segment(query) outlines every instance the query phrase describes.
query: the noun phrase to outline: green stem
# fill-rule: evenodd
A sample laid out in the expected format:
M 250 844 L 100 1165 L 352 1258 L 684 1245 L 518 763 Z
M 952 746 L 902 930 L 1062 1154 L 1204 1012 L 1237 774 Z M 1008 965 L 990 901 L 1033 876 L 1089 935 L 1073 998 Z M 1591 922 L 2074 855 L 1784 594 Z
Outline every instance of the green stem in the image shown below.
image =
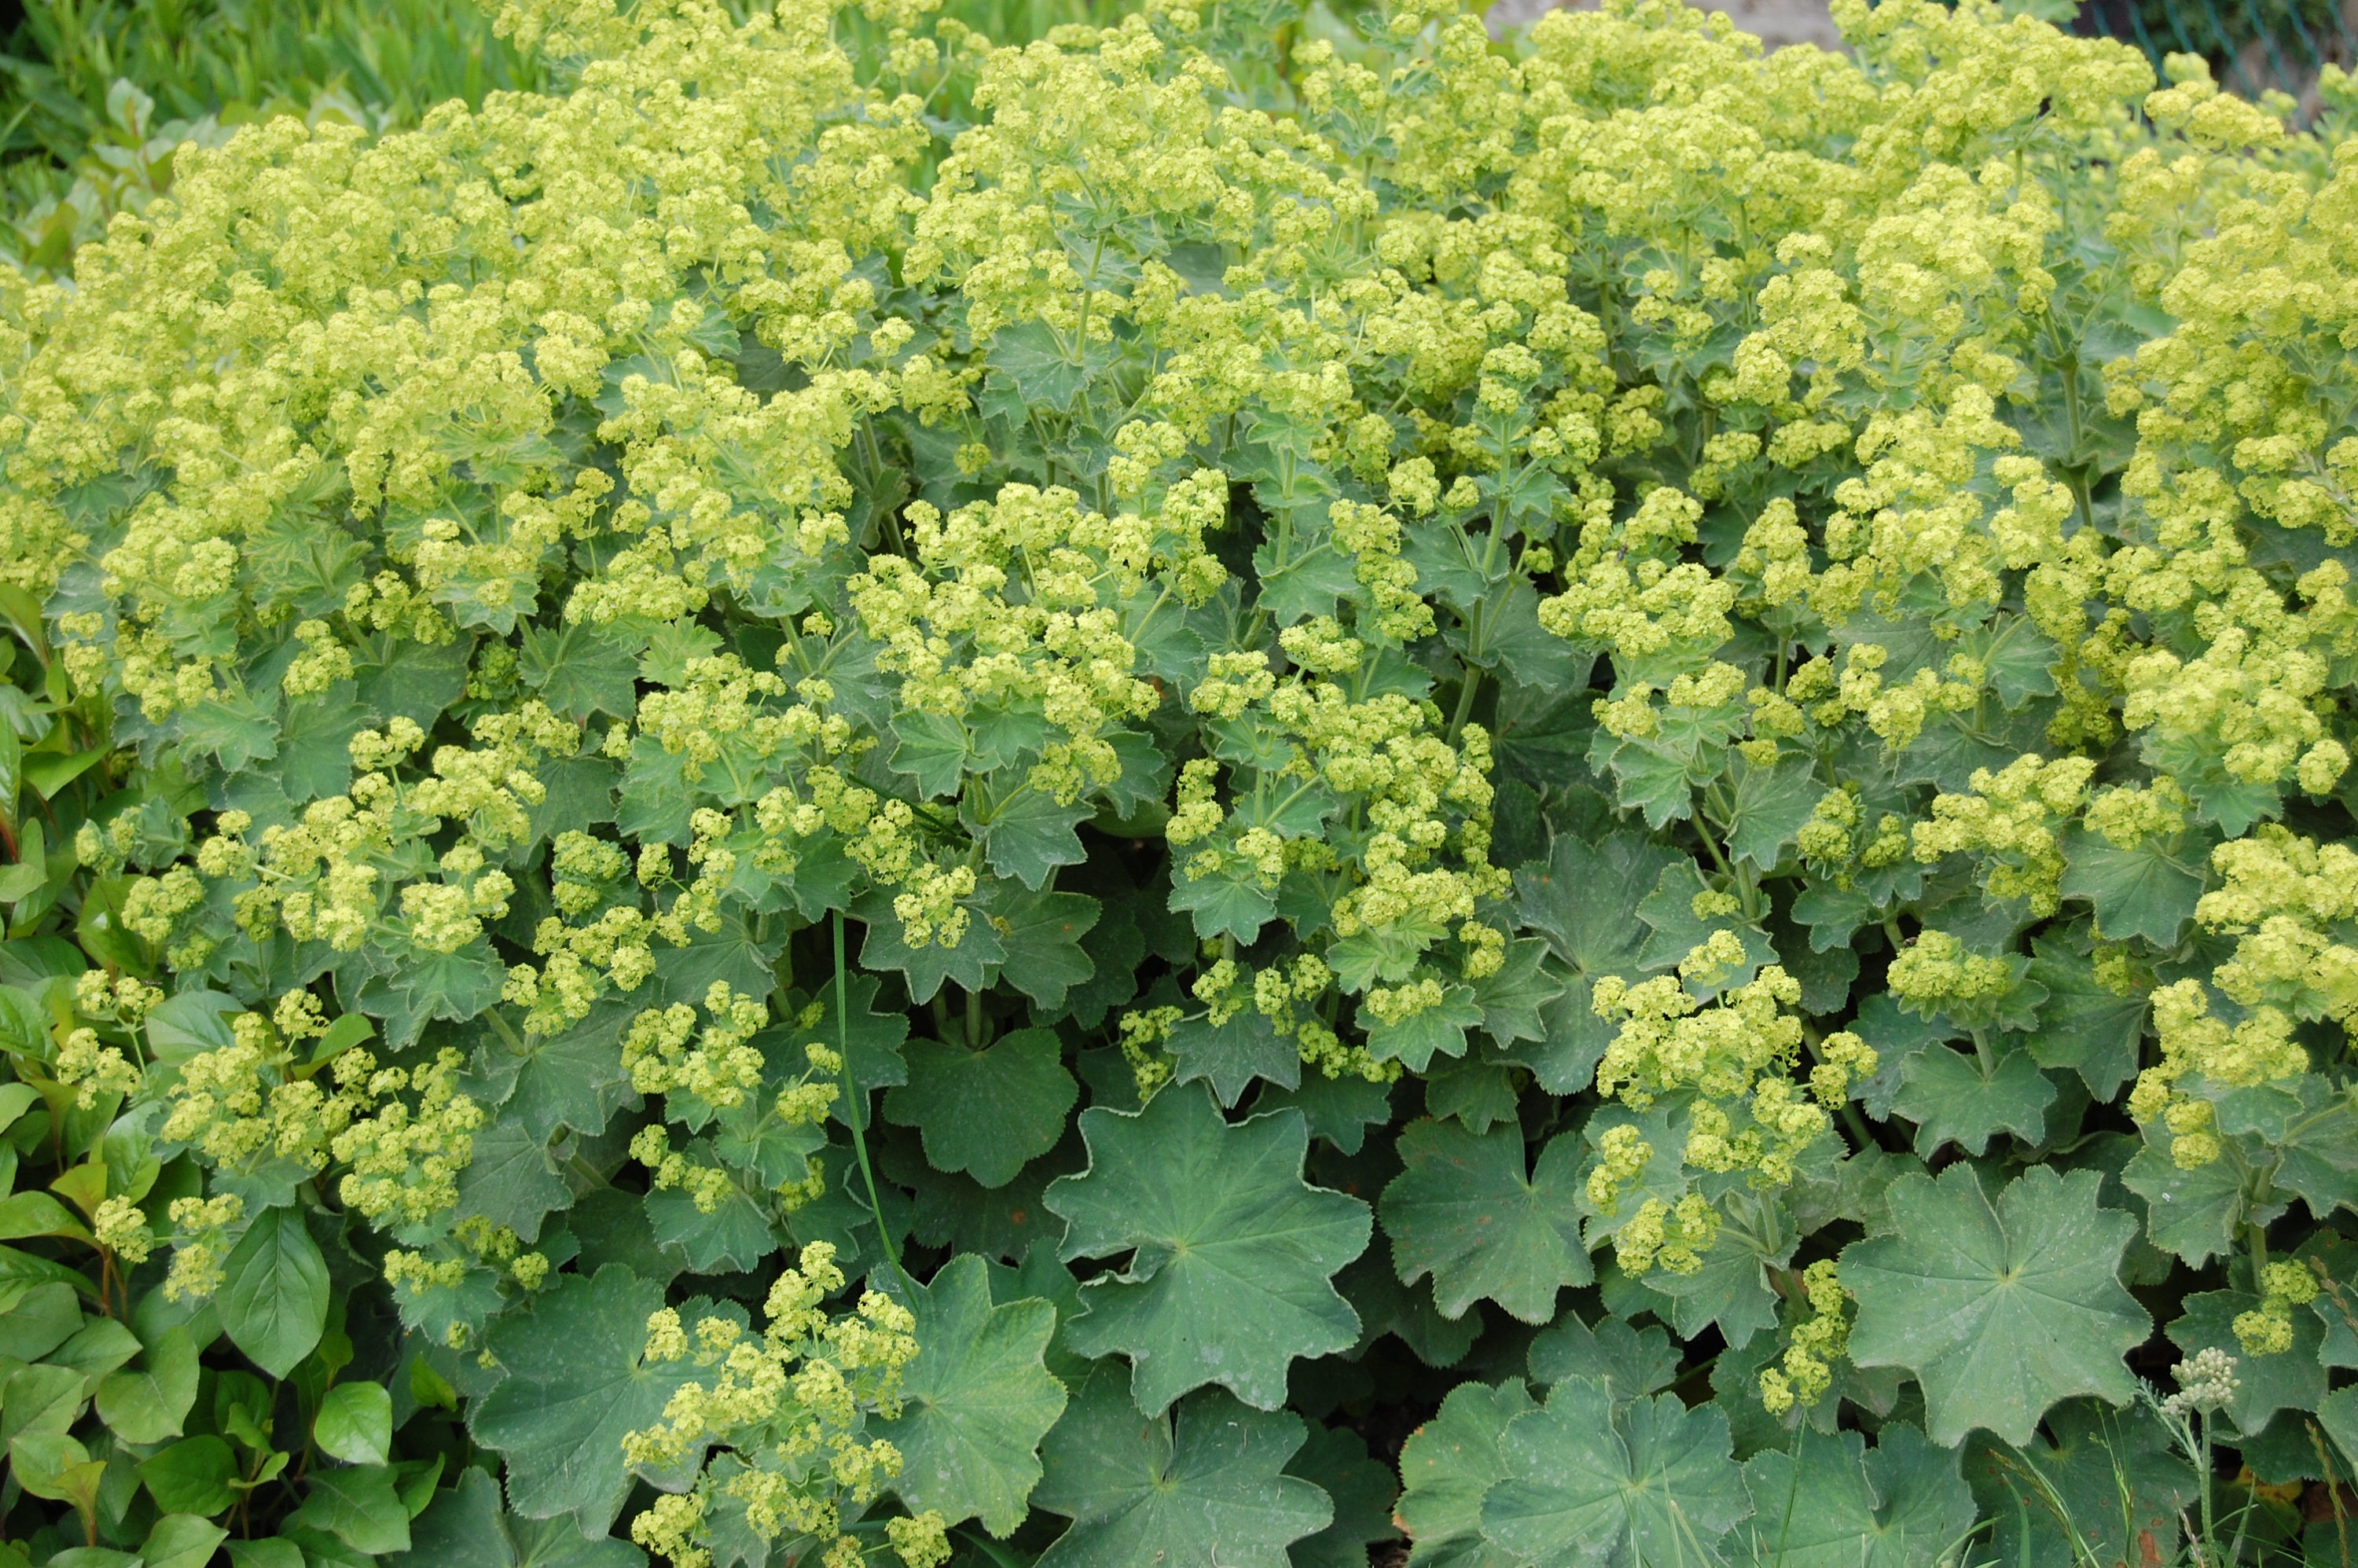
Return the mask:
M 2076 352 L 2066 352 L 2059 363 L 2068 433 L 2072 453 L 2076 457 L 2082 438 L 2083 427 L 2078 377 L 2080 366 Z
M 1471 716 L 1481 682 L 1481 672 L 1479 667 L 1468 665 L 1466 668 L 1459 697 L 1446 732 L 1446 740 L 1452 746 L 1455 745 Z
M 1859 1152 L 1878 1146 L 1855 1101 L 1845 1099 L 1841 1106 L 1841 1114 L 1845 1126 L 1852 1135 Z
M 1697 836 L 1706 849 L 1714 864 L 1723 874 L 1733 880 L 1736 875 L 1735 870 L 1712 833 L 1697 823 Z
M 1279 452 L 1279 501 L 1278 533 L 1276 542 L 1276 564 L 1279 570 L 1290 563 L 1296 482 L 1295 457 L 1290 447 Z
M 1091 301 L 1091 291 L 1099 270 L 1105 241 L 1102 233 L 1095 241 L 1089 272 L 1083 281 L 1076 339 L 1075 356 L 1085 368 L 1087 362 L 1087 340 Z
M 848 986 L 843 914 L 839 909 L 832 914 L 832 936 L 835 968 L 835 998 L 838 1021 L 839 1068 L 846 1102 L 846 1117 L 852 1137 L 858 1163 L 868 1189 L 869 1204 L 883 1251 L 903 1288 L 904 1303 L 914 1296 L 911 1281 L 899 1259 L 897 1248 L 882 1214 L 881 1201 L 865 1140 L 860 1104 L 849 1061 L 848 1029 Z
M 484 1015 L 503 1043 L 514 1054 L 521 1055 L 529 1054 L 529 1049 L 502 1015 L 499 1010 L 495 1007 L 487 1011 Z
M 1055 481 L 1055 467 L 1053 458 L 1044 456 L 1049 445 L 1049 438 L 1037 406 L 1027 407 L 1027 424 L 1043 450 L 1044 477 L 1052 486 Z

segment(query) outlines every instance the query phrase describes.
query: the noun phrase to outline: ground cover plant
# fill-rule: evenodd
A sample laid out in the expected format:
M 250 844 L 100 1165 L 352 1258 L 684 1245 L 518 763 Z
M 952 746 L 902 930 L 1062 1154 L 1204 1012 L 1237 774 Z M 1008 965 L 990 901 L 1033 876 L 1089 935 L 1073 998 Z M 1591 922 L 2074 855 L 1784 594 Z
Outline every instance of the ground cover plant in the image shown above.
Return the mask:
M 1438 0 L 1334 20 L 1271 0 L 1148 10 L 1001 49 L 923 5 L 528 0 L 499 21 L 550 82 L 385 135 L 280 119 L 192 152 L 59 281 L 0 275 L 0 609 L 14 640 L 0 709 L 0 1041 L 2 1561 L 91 1568 L 345 1564 L 1293 1564 L 2104 1563 L 2345 1561 L 2358 1428 L 2358 1116 L 2346 1082 L 2358 916 L 2345 692 L 2358 676 L 2358 153 L 2346 81 L 2300 134 L 2175 65 L 1980 5 L 1844 5 L 1855 55 L 1758 50 L 1720 19 L 1649 0 L 1551 16 L 1510 46 Z

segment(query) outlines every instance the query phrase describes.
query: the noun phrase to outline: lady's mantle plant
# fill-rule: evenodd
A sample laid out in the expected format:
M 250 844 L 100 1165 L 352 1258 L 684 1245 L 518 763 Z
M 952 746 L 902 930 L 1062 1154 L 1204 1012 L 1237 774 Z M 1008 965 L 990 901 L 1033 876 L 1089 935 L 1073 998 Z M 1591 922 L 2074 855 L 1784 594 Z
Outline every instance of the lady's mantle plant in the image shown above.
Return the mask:
M 170 194 L 80 253 L 70 284 L 0 283 L 0 608 L 16 639 L 0 754 L 7 841 L 0 1419 L 10 1454 L 5 1557 L 68 1564 L 527 1563 L 739 1563 L 1347 1564 L 1401 1531 L 1416 1563 L 2165 1562 L 2186 1529 L 2288 1554 L 2358 1455 L 2358 1117 L 2346 1082 L 2358 961 L 2347 693 L 2358 681 L 2358 148 L 2340 74 L 2312 130 L 2130 53 L 1975 1 L 1838 5 L 1855 53 L 1779 52 L 1661 0 L 1552 15 L 1510 47 L 1441 0 L 1379 7 L 1355 31 L 1277 0 L 1176 5 L 1000 49 L 914 1 L 516 2 L 501 23 L 558 81 L 379 140 L 282 120 L 182 157 Z

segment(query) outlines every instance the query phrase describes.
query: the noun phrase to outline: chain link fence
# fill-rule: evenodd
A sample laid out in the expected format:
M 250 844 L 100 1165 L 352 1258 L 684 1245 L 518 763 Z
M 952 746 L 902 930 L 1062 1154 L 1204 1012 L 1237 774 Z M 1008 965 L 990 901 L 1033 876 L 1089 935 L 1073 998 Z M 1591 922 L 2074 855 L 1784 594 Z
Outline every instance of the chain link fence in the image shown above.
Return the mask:
M 2111 36 L 2146 50 L 2158 70 L 2166 54 L 2198 53 L 2209 60 L 2221 85 L 2250 98 L 2279 91 L 2297 100 L 2302 119 L 2316 112 L 2320 70 L 2330 63 L 2349 70 L 2358 59 L 2358 0 L 2093 0 L 2081 7 L 2074 25 L 2079 32 Z

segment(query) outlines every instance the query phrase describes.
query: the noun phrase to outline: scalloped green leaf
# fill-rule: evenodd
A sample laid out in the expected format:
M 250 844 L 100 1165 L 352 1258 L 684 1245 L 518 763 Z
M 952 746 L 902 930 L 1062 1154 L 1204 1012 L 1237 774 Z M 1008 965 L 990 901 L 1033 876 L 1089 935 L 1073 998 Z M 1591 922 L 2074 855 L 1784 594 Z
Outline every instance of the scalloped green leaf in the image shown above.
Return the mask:
M 1788 756 L 1771 766 L 1760 766 L 1739 757 L 1729 772 L 1734 784 L 1728 794 L 1726 848 L 1730 857 L 1747 861 L 1763 873 L 1774 870 L 1784 849 L 1812 818 L 1815 806 L 1826 791 L 1804 757 Z
M 1524 937 L 1509 941 L 1500 968 L 1474 983 L 1475 1000 L 1482 1011 L 1481 1031 L 1501 1048 L 1510 1048 L 1518 1042 L 1543 1042 L 1548 1035 L 1547 1013 L 1567 988 L 1562 972 L 1547 965 L 1548 944 L 1537 938 Z
M 1172 912 L 1190 914 L 1198 938 L 1208 940 L 1228 935 L 1240 945 L 1249 945 L 1277 910 L 1274 896 L 1243 875 L 1217 872 L 1197 877 L 1175 876 L 1167 904 Z
M 708 1211 L 699 1206 L 692 1193 L 678 1188 L 646 1194 L 645 1206 L 651 1233 L 655 1242 L 696 1273 L 735 1272 L 753 1270 L 779 1249 L 779 1238 L 762 1204 L 733 1182 L 720 1195 L 715 1207 Z
M 1127 1257 L 1125 1266 L 1084 1286 L 1087 1313 L 1067 1328 L 1067 1337 L 1081 1355 L 1128 1355 L 1139 1409 L 1158 1415 L 1189 1390 L 1217 1382 L 1257 1409 L 1275 1410 L 1285 1401 L 1288 1368 L 1294 1359 L 1347 1351 L 1359 1339 L 1359 1319 L 1331 1282 L 1333 1275 L 1366 1249 L 1373 1226 L 1367 1204 L 1303 1180 L 1309 1132 L 1300 1112 L 1288 1109 L 1229 1125 L 1206 1090 L 1174 1086 L 1134 1114 L 1091 1108 L 1079 1119 L 1091 1161 L 1086 1172 L 1051 1184 L 1043 1201 L 1067 1222 L 1064 1259 Z
M 1792 1452 L 1768 1451 L 1746 1462 L 1743 1477 L 1754 1509 L 1736 1561 L 1762 1568 L 1910 1568 L 1947 1560 L 1975 1525 L 1976 1505 L 1960 1472 L 1958 1453 L 1931 1445 L 1918 1429 L 1902 1422 L 1883 1426 L 1871 1452 L 1855 1431 L 1823 1435 L 1803 1429 L 1794 1435 Z
M 2236 1232 L 2247 1217 L 2246 1185 L 2251 1174 L 2235 1146 L 2229 1144 L 2221 1158 L 2182 1168 L 2170 1154 L 2175 1138 L 2159 1119 L 2146 1126 L 2139 1149 L 2122 1172 L 2123 1184 L 2145 1201 L 2147 1237 L 2154 1245 L 2198 1267 L 2232 1249 Z
M 1445 1317 L 1458 1317 L 1477 1299 L 1491 1300 L 1525 1323 L 1544 1324 L 1553 1318 L 1560 1289 L 1589 1283 L 1595 1275 L 1581 1237 L 1582 1145 L 1576 1137 L 1557 1137 L 1531 1163 L 1520 1126 L 1512 1122 L 1478 1136 L 1454 1122 L 1419 1120 L 1401 1132 L 1397 1143 L 1405 1169 L 1384 1188 L 1379 1209 L 1397 1270 L 1404 1284 L 1432 1275 L 1436 1303 Z
M 1546 864 L 1517 870 L 1514 877 L 1522 923 L 1545 938 L 1558 957 L 1582 975 L 1635 975 L 1648 931 L 1631 917 L 1636 908 L 1653 890 L 1676 857 L 1666 849 L 1635 834 L 1613 833 L 1593 843 L 1567 835 L 1555 838 Z
M 1407 1438 L 1399 1459 L 1403 1489 L 1395 1514 L 1412 1543 L 1409 1562 L 1417 1568 L 1520 1568 L 1522 1558 L 1486 1540 L 1480 1531 L 1483 1499 L 1506 1473 L 1498 1441 L 1510 1421 L 1537 1407 L 1521 1381 L 1509 1379 L 1494 1387 L 1473 1381 L 1460 1383 L 1444 1399 L 1434 1416 Z
M 883 1109 L 888 1121 L 919 1129 L 929 1162 L 943 1171 L 970 1173 L 985 1189 L 1004 1186 L 1033 1159 L 1047 1152 L 1061 1138 L 1079 1088 L 1062 1059 L 1062 1045 L 1053 1030 L 1025 1029 L 1010 1033 L 980 1051 L 929 1040 L 913 1041 L 905 1050 L 910 1081 L 886 1094 Z
M 577 622 L 545 631 L 527 622 L 522 629 L 516 665 L 519 676 L 555 712 L 581 721 L 599 712 L 627 720 L 635 715 L 638 655 L 632 641 L 594 626 Z
M 2042 935 L 2034 939 L 2029 978 L 2048 990 L 2048 998 L 2039 1010 L 2039 1026 L 2023 1042 L 2040 1067 L 2067 1068 L 2078 1073 L 2094 1099 L 2109 1102 L 2136 1069 L 2148 1000 L 2142 988 L 2118 994 L 2099 979 L 2090 957 L 2065 941 Z
M 1604 1383 L 1617 1404 L 1667 1389 L 1676 1378 L 1680 1357 L 1662 1326 L 1650 1325 L 1641 1329 L 1617 1316 L 1608 1316 L 1592 1327 L 1570 1312 L 1532 1340 L 1525 1359 L 1532 1382 L 1544 1388 L 1576 1377 Z
M 665 1303 L 664 1287 L 611 1263 L 592 1277 L 565 1274 L 536 1298 L 527 1311 L 504 1315 L 490 1329 L 489 1348 L 506 1371 L 503 1380 L 468 1407 L 469 1427 L 476 1441 L 504 1456 L 509 1503 L 517 1513 L 538 1519 L 570 1514 L 585 1533 L 603 1533 L 618 1514 L 633 1483 L 621 1445 L 625 1434 L 656 1425 L 672 1393 L 698 1373 L 691 1363 L 651 1364 L 644 1359 L 648 1315 Z
M 1903 1174 L 1888 1197 L 1897 1235 L 1852 1243 L 1841 1255 L 1841 1279 L 1858 1302 L 1849 1354 L 1859 1367 L 1897 1366 L 1912 1372 L 1923 1386 L 1932 1441 L 1952 1446 L 1977 1427 L 2020 1445 L 2047 1410 L 2065 1399 L 2084 1393 L 2123 1404 L 2135 1398 L 2135 1382 L 2122 1357 L 2151 1332 L 2151 1318 L 2119 1282 L 2119 1261 L 2136 1229 L 2130 1216 L 2100 1206 L 2101 1175 L 2034 1167 L 2005 1187 L 1994 1203 L 1974 1169 L 1960 1162 L 1932 1177 Z
M 2086 897 L 2093 906 L 2097 929 L 2115 941 L 2138 936 L 2164 950 L 2175 946 L 2203 891 L 2207 862 L 2214 838 L 2200 832 L 2182 835 L 2183 842 L 2151 839 L 2131 849 L 2122 849 L 2097 832 L 2073 827 L 2060 835 L 2059 844 L 2067 862 L 2060 888 L 2065 897 Z
M 1082 943 L 1098 924 L 1102 911 L 1098 900 L 1069 892 L 1020 890 L 1009 882 L 994 887 L 990 918 L 1003 942 L 1001 978 L 1033 1001 L 1045 1018 L 1063 1007 L 1074 988 L 1087 986 L 1097 975 L 1097 964 Z
M 1484 1011 L 1477 1005 L 1472 987 L 1461 984 L 1445 987 L 1438 1002 L 1399 1021 L 1387 1021 L 1372 1014 L 1364 1003 L 1359 1010 L 1359 1021 L 1366 1033 L 1368 1053 L 1379 1062 L 1397 1061 L 1410 1070 L 1421 1074 L 1428 1071 L 1436 1056 L 1457 1058 L 1465 1055 L 1468 1044 L 1467 1032 L 1484 1022 Z
M 913 1001 L 930 1002 L 946 979 L 970 990 L 986 989 L 1008 955 L 1001 937 L 987 917 L 972 917 L 954 946 L 946 946 L 935 939 L 914 948 L 907 944 L 906 928 L 887 902 L 870 922 L 858 958 L 861 968 L 900 971 Z
M 1094 806 L 1078 803 L 1061 805 L 1053 797 L 1025 784 L 1018 786 L 984 818 L 973 808 L 974 785 L 960 795 L 960 819 L 983 845 L 985 857 L 992 869 L 1034 891 L 1043 890 L 1058 867 L 1080 863 L 1087 856 L 1074 827 L 1094 815 Z
M 1933 1044 L 1910 1054 L 1903 1066 L 1899 1091 L 1892 1098 L 1892 1109 L 1916 1123 L 1915 1151 L 1929 1159 L 1944 1144 L 1952 1141 L 1974 1156 L 1985 1154 L 1993 1137 L 2006 1131 L 2035 1146 L 2044 1136 L 2047 1110 L 2057 1096 L 2054 1087 L 2028 1051 L 2000 1047 L 1985 1055 Z
M 1712 1406 L 1691 1411 L 1673 1396 L 1643 1397 L 1617 1407 L 1602 1383 L 1574 1378 L 1552 1388 L 1544 1405 L 1510 1421 L 1499 1438 L 1501 1477 L 1481 1504 L 1481 1529 L 1485 1538 L 1538 1568 L 1600 1568 L 1619 1563 L 1656 1568 L 1723 1563 L 1722 1541 L 1751 1510 L 1740 1471 L 1731 1458 L 1727 1419 Z
M 1246 1006 L 1222 1023 L 1213 1024 L 1207 1016 L 1184 1020 L 1174 1028 L 1164 1045 L 1174 1060 L 1174 1083 L 1206 1083 L 1224 1108 L 1233 1108 L 1255 1080 L 1264 1080 L 1282 1089 L 1296 1089 L 1303 1084 L 1301 1053 L 1294 1042 L 1278 1034 L 1271 1020 L 1255 1007 Z
M 1298 1416 L 1251 1410 L 1220 1389 L 1205 1390 L 1181 1401 L 1166 1414 L 1142 1415 L 1132 1404 L 1119 1368 L 1102 1365 L 1081 1386 L 1044 1446 L 1045 1476 L 1035 1494 L 1036 1506 L 1074 1521 L 1039 1559 L 1039 1568 L 1132 1568 L 1155 1562 L 1238 1568 L 1289 1568 L 1287 1546 L 1325 1529 L 1333 1519 L 1333 1505 L 1319 1487 L 1282 1472 L 1307 1435 Z
M 975 1517 L 995 1536 L 1007 1537 L 1025 1519 L 1028 1500 L 1043 1473 L 1038 1446 L 1067 1406 L 1065 1389 L 1045 1367 L 1044 1356 L 1057 1325 L 1057 1311 L 1050 1301 L 1032 1297 L 993 1305 L 988 1265 L 971 1254 L 954 1258 L 925 1285 L 914 1287 L 908 1303 L 915 1317 L 919 1352 L 903 1374 L 903 1412 L 875 1430 L 903 1455 L 903 1466 L 892 1487 L 914 1511 L 937 1510 L 952 1524 Z
M 573 1195 L 545 1135 L 536 1134 L 525 1118 L 498 1117 L 472 1135 L 472 1156 L 459 1178 L 459 1217 L 478 1217 L 511 1228 L 527 1247 L 536 1241 L 547 1215 L 570 1206 Z

